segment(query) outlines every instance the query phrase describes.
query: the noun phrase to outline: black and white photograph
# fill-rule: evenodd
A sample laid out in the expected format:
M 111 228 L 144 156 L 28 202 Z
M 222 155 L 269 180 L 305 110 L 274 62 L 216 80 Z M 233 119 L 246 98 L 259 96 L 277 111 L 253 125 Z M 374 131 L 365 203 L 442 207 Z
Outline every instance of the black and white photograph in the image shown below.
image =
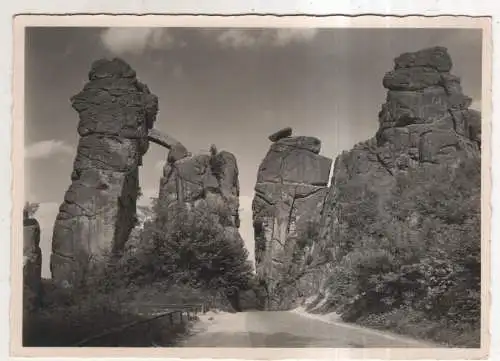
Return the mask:
M 19 230 L 19 289 L 20 348 L 66 349 L 117 348 L 143 349 L 257 348 L 282 349 L 401 349 L 483 349 L 486 344 L 485 284 L 485 223 L 485 152 L 489 155 L 489 99 L 484 98 L 490 52 L 485 47 L 487 20 L 468 26 L 440 25 L 440 18 L 427 19 L 426 26 L 391 25 L 382 18 L 371 27 L 308 22 L 299 26 L 259 23 L 254 26 L 221 23 L 162 26 L 118 23 L 43 25 L 26 23 L 22 28 L 20 93 L 21 153 L 17 153 L 23 176 L 16 183 L 22 198 L 17 204 L 24 231 Z

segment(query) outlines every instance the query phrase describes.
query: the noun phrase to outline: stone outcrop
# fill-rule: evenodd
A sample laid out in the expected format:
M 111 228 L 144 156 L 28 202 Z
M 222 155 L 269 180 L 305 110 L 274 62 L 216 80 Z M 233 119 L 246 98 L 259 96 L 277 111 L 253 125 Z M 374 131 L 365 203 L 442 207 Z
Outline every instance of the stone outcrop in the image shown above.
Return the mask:
M 291 127 L 286 127 L 270 135 L 268 138 L 271 142 L 275 142 L 283 138 L 289 137 L 292 136 L 292 131 L 293 131 Z
M 93 63 L 83 90 L 71 99 L 73 108 L 79 113 L 78 133 L 80 137 L 71 177 L 72 183 L 66 193 L 54 226 L 51 261 L 52 278 L 63 287 L 78 284 L 85 276 L 85 272 L 103 256 L 122 249 L 135 223 L 136 215 L 136 201 L 138 193 L 138 170 L 142 162 L 142 157 L 148 148 L 148 131 L 153 127 L 158 107 L 157 97 L 150 92 L 147 86 L 137 80 L 135 71 L 122 60 L 116 58 L 112 60 L 101 59 Z
M 148 135 L 148 139 L 153 142 L 170 150 L 169 155 L 169 161 L 174 162 L 183 158 L 189 155 L 187 150 L 184 145 L 169 135 L 161 132 L 155 129 L 150 129 Z
M 38 306 L 40 301 L 42 288 L 41 285 L 41 276 L 42 256 L 40 246 L 40 225 L 36 219 L 28 216 L 27 212 L 24 212 L 23 223 L 23 286 L 24 284 L 23 300 L 24 310 L 29 312 L 35 310 Z
M 308 245 L 303 243 L 311 226 L 318 222 L 327 190 L 328 179 L 331 166 L 331 159 L 319 155 L 321 144 L 318 138 L 302 136 L 282 136 L 291 134 L 291 130 L 280 135 L 274 134 L 269 138 L 276 139 L 259 167 L 255 189 L 255 197 L 252 204 L 255 243 L 255 256 L 257 276 L 266 292 L 264 303 L 264 307 L 269 310 L 290 308 L 298 297 L 294 277 L 298 277 L 300 265 L 305 262 Z
M 480 168 L 481 118 L 479 112 L 468 109 L 472 100 L 463 94 L 459 78 L 450 73 L 452 62 L 447 50 L 441 47 L 435 47 L 412 53 L 404 54 L 395 59 L 394 69 L 386 74 L 382 83 L 387 90 L 387 98 L 379 114 L 379 129 L 373 138 L 358 144 L 352 150 L 344 152 L 336 159 L 330 188 L 326 200 L 321 223 L 320 234 L 314 245 L 311 255 L 314 264 L 327 264 L 315 277 L 316 284 L 321 285 L 328 275 L 328 257 L 335 258 L 335 248 L 342 240 L 342 235 L 347 226 L 342 215 L 347 207 L 352 210 L 357 200 L 362 199 L 368 195 L 346 193 L 346 186 L 353 190 L 354 185 L 360 185 L 359 189 L 367 189 L 375 198 L 373 202 L 374 206 L 367 211 L 372 212 L 372 219 L 361 216 L 361 207 L 357 211 L 361 222 L 374 224 L 384 216 L 383 205 L 393 200 L 397 202 L 396 178 L 406 177 L 409 184 L 413 181 L 408 174 L 410 170 L 424 170 L 430 177 L 438 170 L 446 166 L 452 169 L 458 167 L 460 162 L 466 159 L 476 161 L 478 172 Z M 401 224 L 417 233 L 421 231 L 418 214 L 414 213 L 408 220 L 402 220 Z M 320 293 L 329 294 L 324 285 Z M 480 184 L 473 185 L 480 194 Z M 398 229 L 397 221 L 394 219 L 394 228 Z
M 186 151 L 184 146 L 179 143 L 170 150 L 160 183 L 158 202 L 167 209 L 178 204 L 196 205 L 199 201 L 212 201 L 229 207 L 232 217 L 231 223 L 227 227 L 237 229 L 240 223 L 239 216 L 239 189 L 238 170 L 236 158 L 232 153 L 225 151 L 218 152 L 213 146 L 210 154 L 202 154 L 192 155 Z

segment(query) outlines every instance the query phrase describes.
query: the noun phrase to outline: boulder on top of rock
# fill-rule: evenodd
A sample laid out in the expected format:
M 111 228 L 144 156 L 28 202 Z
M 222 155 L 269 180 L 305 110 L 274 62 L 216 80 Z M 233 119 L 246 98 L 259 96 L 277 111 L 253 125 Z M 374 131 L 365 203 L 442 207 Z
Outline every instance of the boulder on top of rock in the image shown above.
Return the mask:
M 89 73 L 89 80 L 94 80 L 106 78 L 135 78 L 136 72 L 126 62 L 119 58 L 115 58 L 111 60 L 103 59 L 96 60 L 92 63 L 90 72 Z
M 269 136 L 268 138 L 271 142 L 275 142 L 283 138 L 290 137 L 292 134 L 292 128 L 290 127 L 286 127 L 282 129 L 281 129 L 274 133 Z
M 318 138 L 309 136 L 294 136 L 280 139 L 270 146 L 272 150 L 281 152 L 283 151 L 287 151 L 293 148 L 300 150 L 306 150 L 311 152 L 315 154 L 319 154 L 321 147 L 321 142 Z
M 297 237 L 303 234 L 302 230 L 310 223 L 319 222 L 323 202 L 328 190 L 327 186 L 332 160 L 319 154 L 322 142 L 317 138 L 308 136 L 288 136 L 277 139 L 272 145 L 259 167 L 252 206 L 255 246 L 255 260 L 257 276 L 265 292 L 261 296 L 264 309 L 271 310 L 287 309 L 296 306 L 297 295 L 293 290 L 297 289 L 289 270 L 303 270 L 307 253 L 309 249 L 296 242 Z
M 395 69 L 414 67 L 427 67 L 435 69 L 440 72 L 447 72 L 451 70 L 452 66 L 452 60 L 445 47 L 437 46 L 419 50 L 421 51 L 404 53 L 399 56 L 395 59 Z

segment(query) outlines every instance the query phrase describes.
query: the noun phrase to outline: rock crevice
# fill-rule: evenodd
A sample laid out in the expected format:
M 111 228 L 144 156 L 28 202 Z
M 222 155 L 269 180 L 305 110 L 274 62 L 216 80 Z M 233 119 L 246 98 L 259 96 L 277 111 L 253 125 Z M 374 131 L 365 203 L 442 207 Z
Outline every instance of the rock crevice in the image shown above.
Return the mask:
M 330 159 L 319 155 L 321 143 L 316 137 L 292 136 L 292 128 L 286 128 L 273 134 L 269 138 L 273 143 L 259 168 L 252 207 L 255 242 L 255 256 L 257 276 L 265 290 L 265 299 L 261 301 L 267 310 L 287 309 L 293 306 L 297 298 L 297 289 L 292 278 L 302 269 L 308 249 L 307 245 L 303 246 L 299 243 L 304 241 L 306 229 L 309 223 L 319 221 L 323 200 L 326 194 L 331 163 Z

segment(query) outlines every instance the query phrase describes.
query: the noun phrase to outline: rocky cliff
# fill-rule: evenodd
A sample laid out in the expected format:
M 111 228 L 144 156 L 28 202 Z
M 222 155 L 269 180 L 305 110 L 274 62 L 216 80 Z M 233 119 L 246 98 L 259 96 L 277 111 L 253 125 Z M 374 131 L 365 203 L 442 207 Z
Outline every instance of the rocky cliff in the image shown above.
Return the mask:
M 161 206 L 166 208 L 168 213 L 168 209 L 180 204 L 194 206 L 201 202 L 209 202 L 216 207 L 218 205 L 226 207 L 230 210 L 231 216 L 227 226 L 236 232 L 239 227 L 239 189 L 238 170 L 236 158 L 232 153 L 225 151 L 218 151 L 213 145 L 209 154 L 202 154 L 192 155 L 180 144 L 170 149 L 160 182 L 158 202 Z
M 171 217 L 175 217 L 176 207 L 180 205 L 190 207 L 195 207 L 201 204 L 216 212 L 227 213 L 227 217 L 220 218 L 226 231 L 232 233 L 238 239 L 243 242 L 238 230 L 240 225 L 239 212 L 239 192 L 238 167 L 235 156 L 231 153 L 226 151 L 218 151 L 215 146 L 211 147 L 210 154 L 199 154 L 193 155 L 187 151 L 185 147 L 180 143 L 170 149 L 160 182 L 160 188 L 158 198 L 158 205 L 164 209 L 162 214 Z M 166 218 L 164 222 L 170 222 Z
M 416 262 L 403 259 L 403 248 L 413 244 L 420 249 L 440 248 L 430 240 L 442 231 L 436 242 L 443 242 L 445 233 L 451 234 L 470 221 L 447 219 L 453 217 L 452 210 L 447 210 L 453 201 L 445 194 L 458 177 L 463 177 L 468 183 L 464 189 L 451 189 L 450 198 L 462 197 L 464 204 L 472 198 L 470 213 L 479 212 L 480 186 L 477 175 L 480 171 L 481 121 L 480 113 L 470 109 L 471 99 L 463 94 L 459 78 L 451 73 L 452 61 L 446 49 L 440 46 L 411 53 L 405 53 L 395 59 L 393 70 L 387 73 L 383 79 L 383 84 L 387 90 L 387 98 L 379 114 L 379 129 L 373 138 L 358 144 L 352 150 L 344 152 L 336 159 L 330 188 L 326 200 L 319 234 L 312 251 L 313 264 L 323 264 L 321 271 L 315 273 L 315 282 L 320 286 L 318 302 L 333 305 L 340 302 L 340 292 L 336 289 L 337 296 L 330 293 L 331 284 L 338 284 L 332 277 L 340 279 L 341 270 L 334 274 L 332 270 L 340 264 L 345 268 L 354 267 L 357 261 L 352 250 L 356 248 L 360 259 L 363 247 L 370 251 L 373 258 L 376 252 L 388 257 L 398 264 Z M 348 302 L 356 302 L 366 296 L 370 286 L 366 285 L 364 291 Z M 464 163 L 473 165 L 470 175 L 465 174 Z M 417 256 L 416 260 L 420 262 L 423 256 Z M 366 270 L 373 266 L 365 264 Z M 351 266 L 346 266 L 348 257 Z M 378 273 L 372 269 L 372 276 Z
M 269 138 L 273 143 L 258 170 L 257 180 L 252 208 L 255 240 L 255 259 L 257 275 L 265 292 L 263 302 L 266 309 L 273 310 L 291 308 L 302 291 L 295 286 L 300 273 L 307 262 L 306 255 L 311 244 L 307 242 L 309 232 L 313 232 L 318 222 L 327 190 L 327 186 L 331 163 L 331 159 L 319 155 L 321 144 L 320 140 L 314 137 L 292 136 L 292 129 L 286 128 L 273 134 Z
M 135 71 L 126 63 L 120 59 L 100 60 L 93 63 L 88 76 L 89 80 L 82 91 L 71 99 L 73 108 L 79 113 L 78 133 L 80 137 L 71 177 L 72 183 L 66 193 L 54 226 L 51 261 L 52 278 L 58 283 L 64 286 L 75 285 L 83 279 L 86 271 L 102 256 L 120 250 L 126 241 L 135 222 L 138 187 L 138 169 L 142 162 L 142 157 L 148 148 L 148 130 L 152 127 L 155 120 L 158 106 L 157 97 L 150 92 L 147 86 L 137 80 Z
M 25 211 L 23 219 L 23 282 L 24 286 L 23 299 L 24 311 L 31 311 L 37 308 L 39 304 L 41 296 L 41 276 L 42 256 L 40 246 L 40 226 L 37 220 L 28 216 Z

